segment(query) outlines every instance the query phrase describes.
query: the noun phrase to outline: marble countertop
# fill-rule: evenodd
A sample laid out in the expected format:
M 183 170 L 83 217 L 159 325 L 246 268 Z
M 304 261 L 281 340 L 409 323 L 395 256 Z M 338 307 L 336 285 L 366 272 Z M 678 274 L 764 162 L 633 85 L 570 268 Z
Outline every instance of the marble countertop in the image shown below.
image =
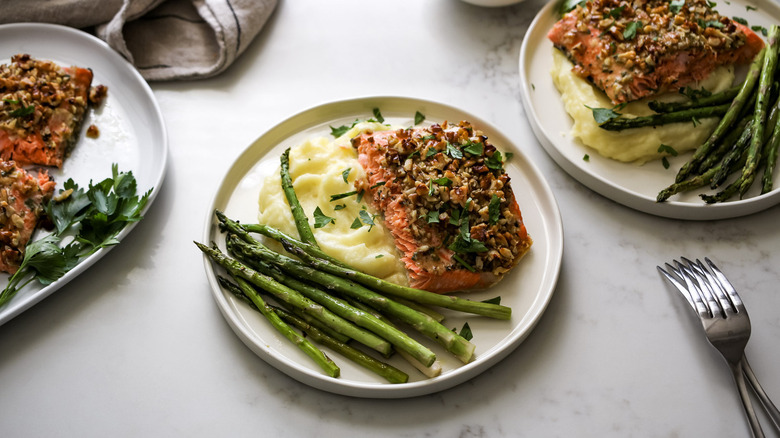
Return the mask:
M 598 195 L 569 176 L 550 159 L 532 133 L 521 103 L 517 60 L 525 32 L 544 1 L 530 0 L 509 8 L 481 8 L 454 0 L 402 1 L 391 2 L 283 0 L 259 37 L 225 74 L 205 81 L 151 84 L 169 131 L 170 155 L 165 183 L 147 216 L 124 242 L 87 272 L 29 310 L 0 327 L 0 433 L 5 437 L 54 436 L 187 436 L 362 437 L 366 436 L 435 437 L 658 437 L 747 436 L 749 431 L 726 364 L 704 339 L 700 327 L 680 297 L 667 286 L 656 271 L 656 265 L 680 256 L 713 258 L 737 286 L 750 311 L 754 331 L 746 351 L 766 390 L 780 402 L 780 334 L 779 253 L 778 206 L 744 218 L 704 222 L 672 220 L 640 213 Z M 212 299 L 200 254 L 191 242 L 202 238 L 208 208 L 220 181 L 236 157 L 263 132 L 293 114 L 324 102 L 373 95 L 399 95 L 444 102 L 490 121 L 514 141 L 542 171 L 556 196 L 563 220 L 565 247 L 559 282 L 548 308 L 531 335 L 507 358 L 472 380 L 436 394 L 401 400 L 360 399 L 331 394 L 301 384 L 262 361 L 234 335 Z

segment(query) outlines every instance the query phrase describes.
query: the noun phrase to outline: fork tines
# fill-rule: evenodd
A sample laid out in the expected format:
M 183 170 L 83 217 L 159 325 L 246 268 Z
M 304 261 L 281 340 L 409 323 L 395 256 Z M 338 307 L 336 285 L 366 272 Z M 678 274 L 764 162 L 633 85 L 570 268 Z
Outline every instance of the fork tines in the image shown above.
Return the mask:
M 742 302 L 731 284 L 709 258 L 705 258 L 707 265 L 697 259 L 695 262 L 681 256 L 681 261 L 674 260 L 674 266 L 668 263 L 665 264 L 669 272 L 660 267 L 658 269 L 675 287 L 686 299 L 694 310 L 701 314 L 705 313 L 712 317 L 718 314 L 722 317 L 745 310 Z

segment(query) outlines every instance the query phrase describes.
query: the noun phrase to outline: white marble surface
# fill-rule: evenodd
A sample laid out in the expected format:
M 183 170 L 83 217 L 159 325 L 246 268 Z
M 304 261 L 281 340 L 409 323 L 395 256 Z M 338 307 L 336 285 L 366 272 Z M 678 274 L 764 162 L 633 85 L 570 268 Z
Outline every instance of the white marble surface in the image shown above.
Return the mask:
M 0 329 L 0 435 L 7 437 L 54 436 L 187 436 L 362 437 L 366 436 L 439 437 L 653 437 L 746 436 L 749 432 L 725 364 L 707 343 L 683 301 L 663 283 L 654 265 L 681 255 L 713 257 L 740 289 L 752 315 L 753 335 L 747 350 L 753 366 L 768 392 L 780 401 L 780 316 L 778 207 L 745 218 L 712 222 L 687 222 L 654 217 L 625 208 L 588 190 L 557 167 L 533 137 L 520 102 L 517 61 L 523 34 L 543 2 L 531 0 L 509 8 L 486 9 L 451 0 L 377 2 L 349 1 L 283 0 L 259 38 L 227 73 L 207 81 L 152 85 L 166 120 L 170 137 L 170 161 L 165 185 L 147 217 L 123 243 L 82 276 Z M 471 381 L 441 393 L 405 400 L 365 400 L 333 395 L 301 385 L 257 358 L 229 329 L 210 296 L 200 255 L 191 242 L 201 238 L 208 206 L 221 178 L 236 156 L 268 127 L 306 108 L 328 101 L 367 95 L 406 95 L 454 104 L 494 123 L 529 155 L 545 174 L 557 197 L 564 222 L 565 252 L 559 283 L 548 309 L 531 336 L 502 362 Z

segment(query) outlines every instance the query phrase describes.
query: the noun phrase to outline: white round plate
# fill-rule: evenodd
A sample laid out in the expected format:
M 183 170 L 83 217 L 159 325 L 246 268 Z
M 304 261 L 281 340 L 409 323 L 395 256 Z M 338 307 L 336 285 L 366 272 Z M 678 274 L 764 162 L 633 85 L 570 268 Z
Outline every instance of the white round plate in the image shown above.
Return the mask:
M 525 339 L 541 316 L 551 298 L 560 270 L 563 247 L 562 224 L 558 208 L 552 193 L 539 171 L 511 141 L 488 123 L 461 110 L 435 102 L 399 97 L 367 97 L 324 104 L 304 111 L 283 121 L 261 136 L 242 153 L 230 168 L 216 194 L 205 224 L 204 243 L 214 241 L 224 250 L 224 238 L 218 229 L 213 213 L 214 209 L 223 210 L 228 217 L 246 223 L 256 223 L 258 207 L 258 181 L 277 169 L 282 151 L 309 138 L 330 136 L 330 128 L 370 118 L 373 108 L 379 108 L 387 121 L 402 126 L 412 126 L 415 112 L 419 111 L 426 116 L 426 123 L 467 120 L 484 131 L 496 148 L 515 154 L 506 166 L 529 233 L 534 240 L 534 246 L 512 273 L 493 289 L 470 294 L 469 298 L 480 301 L 500 295 L 502 304 L 511 306 L 513 315 L 510 321 L 500 321 L 468 315 L 447 313 L 446 326 L 459 330 L 467 321 L 474 334 L 473 342 L 476 346 L 476 359 L 469 364 L 463 365 L 427 339 L 422 341 L 436 353 L 444 368 L 442 375 L 429 380 L 396 357 L 391 359 L 391 363 L 409 374 L 410 382 L 402 384 L 391 384 L 334 353 L 328 353 L 341 368 L 341 377 L 336 379 L 325 376 L 310 359 L 275 331 L 261 315 L 219 287 L 215 275 L 218 270 L 207 257 L 204 261 L 207 277 L 211 285 L 216 302 L 223 315 L 240 339 L 262 359 L 295 379 L 319 389 L 350 396 L 381 398 L 395 398 L 416 396 L 446 389 L 474 377 L 503 358 Z
M 86 188 L 91 180 L 98 182 L 112 175 L 112 164 L 117 163 L 119 171 L 131 171 L 137 181 L 139 195 L 153 188 L 146 210 L 150 207 L 163 182 L 166 167 L 168 140 L 161 112 L 148 85 L 131 65 L 102 41 L 77 29 L 52 24 L 23 23 L 0 25 L 0 63 L 8 63 L 13 55 L 26 53 L 37 59 L 50 60 L 64 66 L 75 65 L 92 69 L 94 74 L 93 85 L 102 84 L 108 86 L 108 96 L 100 107 L 89 112 L 84 124 L 84 130 L 92 123 L 101 131 L 97 139 L 88 138 L 83 134 L 61 169 L 49 169 L 49 174 L 57 181 L 58 189 L 70 177 L 81 187 Z M 0 309 L 0 325 L 8 321 L 66 284 L 104 256 L 110 248 L 105 248 L 89 257 L 59 280 L 45 287 L 36 282 L 21 290 L 7 305 Z M 135 224 L 131 224 L 119 234 L 120 241 L 128 234 Z
M 655 202 L 658 192 L 672 183 L 676 172 L 688 158 L 688 153 L 669 159 L 670 167 L 666 170 L 659 160 L 640 165 L 618 162 L 604 157 L 569 136 L 572 122 L 565 110 L 559 94 L 551 79 L 553 45 L 546 36 L 557 19 L 555 13 L 558 1 L 551 1 L 538 13 L 527 32 L 521 48 L 519 65 L 523 104 L 535 135 L 547 152 L 566 172 L 594 191 L 621 204 L 651 214 L 670 218 L 694 220 L 711 220 L 743 216 L 763 210 L 780 202 L 780 188 L 759 197 L 756 192 L 759 184 L 755 183 L 753 188 L 744 199 L 708 205 L 699 198 L 699 193 L 713 193 L 702 189 L 676 195 L 668 201 L 661 203 Z M 760 25 L 768 29 L 770 24 L 780 22 L 780 5 L 767 0 L 732 0 L 728 2 L 718 1 L 716 9 L 724 16 L 745 18 L 751 26 Z M 588 153 L 589 161 L 583 160 Z

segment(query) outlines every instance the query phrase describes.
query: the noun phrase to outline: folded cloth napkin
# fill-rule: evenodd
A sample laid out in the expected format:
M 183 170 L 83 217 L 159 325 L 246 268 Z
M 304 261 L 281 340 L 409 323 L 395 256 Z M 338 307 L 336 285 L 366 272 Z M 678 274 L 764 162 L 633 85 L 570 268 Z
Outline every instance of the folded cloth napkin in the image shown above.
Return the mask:
M 95 34 L 132 62 L 146 80 L 175 80 L 204 78 L 216 75 L 226 70 L 248 46 L 265 24 L 275 7 L 278 0 L 3 0 L 0 23 L 23 22 L 48 22 L 83 28 L 95 26 Z

